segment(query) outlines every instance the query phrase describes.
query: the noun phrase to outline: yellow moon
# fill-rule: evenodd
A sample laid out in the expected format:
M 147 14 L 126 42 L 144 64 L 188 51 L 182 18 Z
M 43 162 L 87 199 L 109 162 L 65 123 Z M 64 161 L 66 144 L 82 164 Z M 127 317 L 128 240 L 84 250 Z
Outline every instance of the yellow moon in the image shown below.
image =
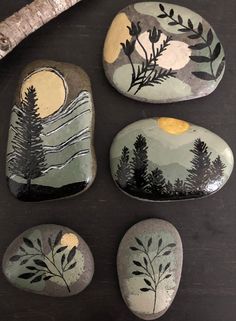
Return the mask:
M 158 127 L 162 129 L 164 131 L 170 134 L 175 135 L 180 135 L 186 132 L 190 128 L 190 124 L 188 122 L 181 120 L 172 118 L 168 118 L 162 117 L 157 120 Z
M 64 234 L 62 238 L 60 243 L 61 243 L 62 246 L 68 246 L 68 248 L 73 248 L 75 246 L 77 247 L 79 244 L 79 240 L 77 236 L 75 234 L 71 233 L 68 233 Z
M 38 111 L 41 118 L 44 118 L 56 112 L 59 108 L 63 106 L 66 100 L 68 93 L 68 89 L 64 79 L 60 74 L 56 72 L 52 69 L 48 68 L 49 69 L 45 69 L 39 70 L 33 73 L 26 78 L 23 83 L 21 90 L 21 99 L 25 99 L 25 94 L 28 88 L 32 86 L 36 89 Z
M 125 13 L 119 13 L 114 19 L 107 35 L 104 47 L 104 59 L 107 63 L 111 64 L 114 63 L 119 56 L 120 52 L 122 49 L 121 43 L 125 43 L 127 39 L 128 40 L 130 41 L 132 37 L 130 35 L 127 26 L 131 26 L 131 22 L 130 21 Z

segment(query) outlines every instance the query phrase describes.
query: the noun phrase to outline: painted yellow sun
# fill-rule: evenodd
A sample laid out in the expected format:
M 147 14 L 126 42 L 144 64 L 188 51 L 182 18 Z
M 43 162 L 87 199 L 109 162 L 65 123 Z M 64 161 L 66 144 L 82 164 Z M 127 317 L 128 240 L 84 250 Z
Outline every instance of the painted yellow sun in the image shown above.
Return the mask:
M 61 239 L 61 245 L 64 246 L 68 246 L 68 248 L 73 248 L 74 246 L 78 247 L 79 243 L 79 239 L 78 238 L 75 234 L 71 233 L 67 233 L 63 235 Z
M 29 75 L 24 81 L 21 90 L 21 99 L 25 99 L 25 94 L 28 88 L 33 86 L 35 88 L 37 96 L 37 101 L 38 111 L 41 118 L 47 117 L 52 114 L 56 111 L 63 106 L 66 100 L 68 92 L 67 86 L 64 79 L 60 74 L 49 68 L 44 68 L 46 69 L 41 69 Z
M 170 134 L 176 135 L 180 135 L 186 132 L 190 128 L 190 124 L 187 122 L 182 120 L 171 118 L 167 118 L 164 117 L 157 119 L 157 123 L 159 128 L 160 128 L 164 131 Z

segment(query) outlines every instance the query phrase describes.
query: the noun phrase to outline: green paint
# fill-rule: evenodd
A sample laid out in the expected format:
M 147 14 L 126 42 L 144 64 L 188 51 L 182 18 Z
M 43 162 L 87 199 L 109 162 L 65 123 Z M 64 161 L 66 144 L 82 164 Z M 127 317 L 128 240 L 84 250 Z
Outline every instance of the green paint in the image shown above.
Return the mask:
M 190 86 L 179 79 L 175 78 L 170 78 L 166 80 L 161 84 L 151 87 L 146 87 L 142 88 L 138 93 L 137 91 L 136 97 L 138 97 L 152 101 L 159 101 L 159 102 L 168 100 L 171 101 L 180 100 L 185 98 L 191 96 L 192 92 Z M 132 95 L 135 90 L 134 88 L 131 93 L 127 93 L 127 89 L 129 88 L 131 80 L 131 74 L 130 65 L 126 64 L 116 69 L 113 76 L 113 82 L 120 90 L 128 95 Z M 136 69 L 139 65 L 135 65 Z
M 114 179 L 123 146 L 127 146 L 130 151 L 130 160 L 133 156 L 133 145 L 138 135 L 141 134 L 146 137 L 148 148 L 148 156 L 149 162 L 148 166 L 149 170 L 153 170 L 157 166 L 162 169 L 167 179 L 173 182 L 181 173 L 181 178 L 185 179 L 188 173 L 185 170 L 191 168 L 191 162 L 193 155 L 190 151 L 193 147 L 193 142 L 200 137 L 208 146 L 211 153 L 211 158 L 215 159 L 219 154 L 226 167 L 224 170 L 224 176 L 225 183 L 232 172 L 234 163 L 233 154 L 230 148 L 223 139 L 206 129 L 192 124 L 188 131 L 179 135 L 173 135 L 166 132 L 159 128 L 157 124 L 157 119 L 147 119 L 135 122 L 129 125 L 119 132 L 115 138 L 111 147 L 110 153 L 111 161 L 111 168 Z

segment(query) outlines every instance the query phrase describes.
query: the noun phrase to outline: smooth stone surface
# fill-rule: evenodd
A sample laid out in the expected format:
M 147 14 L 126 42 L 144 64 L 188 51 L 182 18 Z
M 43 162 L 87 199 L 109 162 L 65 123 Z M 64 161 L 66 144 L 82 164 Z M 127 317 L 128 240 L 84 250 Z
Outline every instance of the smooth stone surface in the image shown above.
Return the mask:
M 5 253 L 3 260 L 3 273 L 11 284 L 26 291 L 42 295 L 58 297 L 65 297 L 74 295 L 79 293 L 87 287 L 91 281 L 94 273 L 94 262 L 92 254 L 88 246 L 82 238 L 75 232 L 67 227 L 49 224 L 34 227 L 24 232 L 12 242 Z
M 110 155 L 111 172 L 114 180 L 121 190 L 131 196 L 142 200 L 157 201 L 166 201 L 198 198 L 207 196 L 212 194 L 219 190 L 227 181 L 232 173 L 234 162 L 233 154 L 230 148 L 225 141 L 215 134 L 206 129 L 187 122 L 182 120 L 162 117 L 142 120 L 138 121 L 127 126 L 117 134 L 111 146 Z
M 50 61 L 36 61 L 28 66 L 22 73 L 16 95 L 15 102 L 12 111 L 8 142 L 6 170 L 6 174 L 10 190 L 14 196 L 23 201 L 38 201 L 62 198 L 83 192 L 91 185 L 95 178 L 96 172 L 96 161 L 93 143 L 94 129 L 94 109 L 90 81 L 86 73 L 79 67 L 69 64 Z
M 166 103 L 192 99 L 208 95 L 216 89 L 223 76 L 225 67 L 225 56 L 223 48 L 213 28 L 198 14 L 186 8 L 177 5 L 158 2 L 143 2 L 130 5 L 119 12 L 113 21 L 106 37 L 103 57 L 105 72 L 110 83 L 121 93 L 130 98 L 151 103 Z
M 173 225 L 165 221 L 157 219 L 150 219 L 142 221 L 130 228 L 123 238 L 119 247 L 117 261 L 118 274 L 121 292 L 124 300 L 131 311 L 139 317 L 145 320 L 152 320 L 161 317 L 168 309 L 172 303 L 177 292 L 179 285 L 182 271 L 183 253 L 182 243 L 179 234 Z

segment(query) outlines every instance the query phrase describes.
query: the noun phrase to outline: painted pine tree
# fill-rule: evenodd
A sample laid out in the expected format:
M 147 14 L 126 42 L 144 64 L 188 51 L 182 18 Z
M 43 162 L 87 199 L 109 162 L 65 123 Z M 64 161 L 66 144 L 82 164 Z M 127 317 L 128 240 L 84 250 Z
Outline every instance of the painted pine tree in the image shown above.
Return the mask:
M 181 194 L 185 194 L 186 192 L 186 187 L 184 181 L 178 178 L 175 180 L 174 187 L 175 194 L 179 195 Z
M 166 182 L 165 184 L 165 179 L 163 175 L 163 172 L 159 169 L 157 168 L 151 172 L 147 177 L 148 184 L 147 188 L 147 192 L 150 193 L 154 196 L 156 195 L 156 196 L 164 194 L 165 188 Z
M 16 123 L 16 130 L 12 144 L 14 156 L 10 162 L 9 167 L 9 171 L 13 174 L 25 179 L 27 182 L 27 190 L 30 191 L 31 180 L 36 178 L 42 175 L 42 171 L 46 168 L 45 160 L 45 156 L 43 148 L 43 142 L 40 136 L 43 129 L 38 111 L 37 102 L 37 94 L 35 88 L 32 86 L 28 88 L 24 98 L 21 103 L 21 111 L 18 115 L 18 119 Z
M 197 139 L 196 139 L 194 143 L 194 147 L 191 151 L 194 155 L 194 156 L 191 162 L 192 164 L 192 168 L 187 170 L 189 174 L 187 178 L 186 179 L 186 185 L 189 191 L 196 192 L 200 192 L 205 191 L 210 179 L 211 155 L 211 154 L 208 150 L 207 144 L 199 138 Z
M 118 185 L 122 188 L 126 188 L 128 185 L 131 175 L 131 168 L 129 162 L 129 150 L 125 145 L 123 149 L 122 148 L 122 153 L 119 164 L 118 163 L 116 177 L 117 177 L 117 181 Z
M 224 170 L 226 167 L 224 163 L 222 161 L 219 155 L 218 156 L 212 163 L 211 168 L 210 166 L 211 174 L 211 183 L 217 182 L 220 183 L 220 182 L 224 176 Z
M 165 193 L 170 196 L 174 194 L 174 188 L 171 182 L 168 180 L 168 181 L 165 185 Z
M 147 183 L 148 160 L 147 150 L 148 150 L 146 139 L 142 134 L 138 135 L 134 144 L 133 157 L 131 163 L 131 169 L 132 175 L 131 184 L 133 188 L 139 190 L 143 190 L 145 187 Z

